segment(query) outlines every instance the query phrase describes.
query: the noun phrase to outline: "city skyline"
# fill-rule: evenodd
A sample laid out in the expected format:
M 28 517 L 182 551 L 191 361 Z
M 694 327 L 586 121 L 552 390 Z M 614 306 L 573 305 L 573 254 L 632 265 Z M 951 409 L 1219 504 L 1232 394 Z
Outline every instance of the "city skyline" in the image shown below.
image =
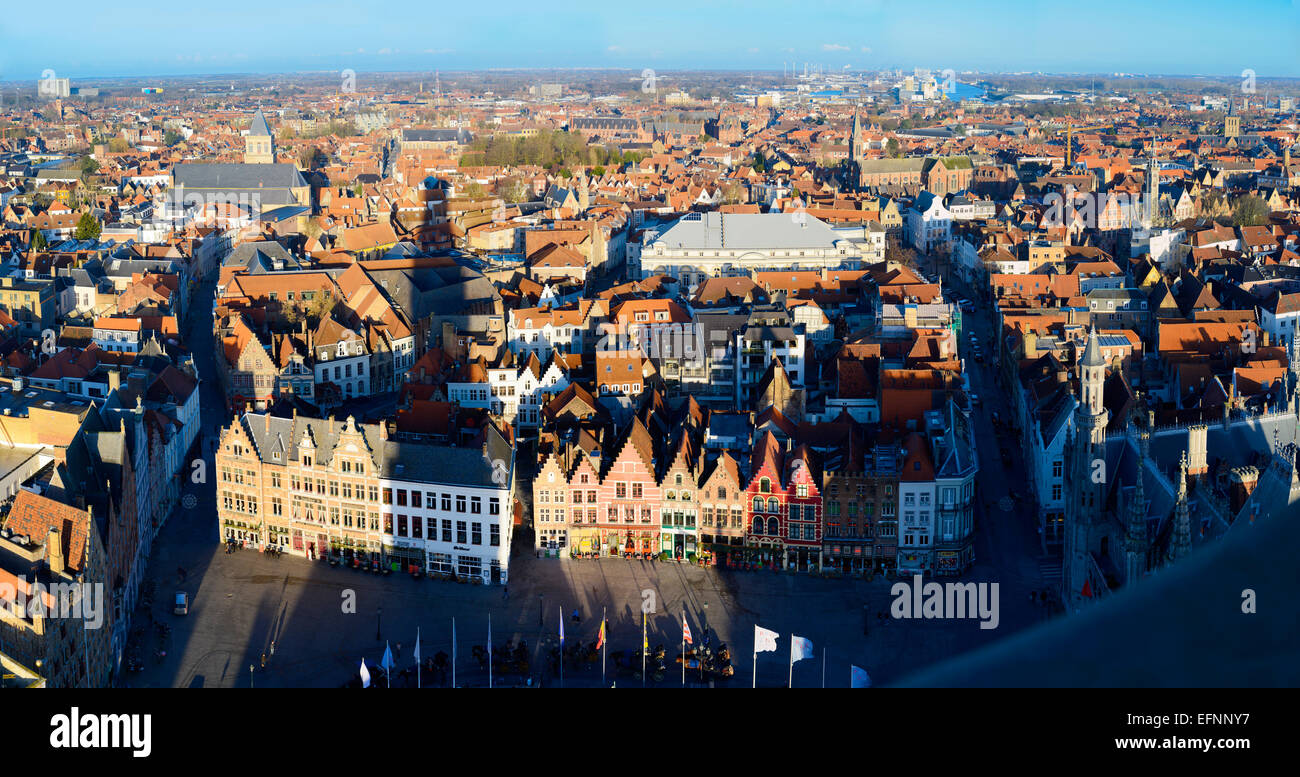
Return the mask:
M 1220 6 L 1201 0 L 1180 5 L 1178 15 L 1109 0 L 1094 6 L 1088 19 L 1007 0 L 974 8 L 951 2 L 936 3 L 929 23 L 875 1 L 858 4 L 811 2 L 795 12 L 783 4 L 723 2 L 702 7 L 673 1 L 632 20 L 623 18 L 621 9 L 585 2 L 560 12 L 507 1 L 496 15 L 485 17 L 476 8 L 432 7 L 396 0 L 385 18 L 349 18 L 355 9 L 343 2 L 293 3 L 266 9 L 246 0 L 228 2 L 222 15 L 146 2 L 133 14 L 113 15 L 80 0 L 66 6 L 96 29 L 96 35 L 74 47 L 51 47 L 35 35 L 19 35 L 16 30 L 37 30 L 42 21 L 33 8 L 16 8 L 0 26 L 0 35 L 13 41 L 0 55 L 0 82 L 27 81 L 53 69 L 59 76 L 83 79 L 312 72 L 349 69 L 359 72 L 413 72 L 426 70 L 567 69 L 640 69 L 778 72 L 787 64 L 816 63 L 828 71 L 889 69 L 927 63 L 932 67 L 984 73 L 1113 74 L 1232 77 L 1249 68 L 1261 79 L 1300 77 L 1300 64 L 1284 46 L 1252 48 L 1248 55 L 1215 41 L 1258 37 L 1261 27 L 1282 38 L 1300 31 L 1300 7 L 1295 0 L 1255 0 L 1236 5 L 1240 12 L 1209 27 L 1200 22 L 1210 15 L 1222 16 Z M 138 34 L 141 15 L 151 19 L 147 46 L 122 45 Z M 403 15 L 429 23 L 395 25 L 389 20 Z M 987 45 L 1010 34 L 1014 47 Z M 799 14 L 818 19 L 815 25 L 797 25 Z M 1171 39 L 1185 42 L 1178 46 L 1161 45 Z M 775 23 L 791 15 L 795 24 Z M 312 25 L 311 13 L 326 21 Z

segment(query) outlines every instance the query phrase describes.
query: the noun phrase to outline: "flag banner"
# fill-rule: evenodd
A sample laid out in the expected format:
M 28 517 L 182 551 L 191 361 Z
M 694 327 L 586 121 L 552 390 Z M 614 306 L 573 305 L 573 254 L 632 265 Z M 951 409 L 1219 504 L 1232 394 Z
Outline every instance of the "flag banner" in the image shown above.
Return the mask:
M 851 666 L 851 688 L 867 688 L 871 687 L 871 680 L 866 670 L 856 666 Z
M 756 625 L 754 640 L 755 648 L 754 652 L 773 652 L 778 649 L 777 642 L 778 632 L 772 631 Z
M 386 643 L 385 651 L 381 661 L 381 665 L 387 673 L 391 673 L 394 663 L 392 652 L 387 642 Z
M 564 612 L 562 607 L 560 608 L 559 625 L 559 640 L 562 646 L 565 639 L 564 622 Z
M 643 652 L 649 649 L 647 632 L 646 629 L 646 617 L 643 611 Z
M 1085 582 L 1081 591 L 1082 596 L 1089 598 L 1093 597 L 1092 589 L 1091 591 L 1090 581 L 1085 580 Z
M 791 652 L 791 663 L 814 657 L 814 647 L 812 641 L 806 638 L 792 635 Z
M 362 688 L 370 688 L 371 677 L 365 662 L 364 657 L 361 661 L 360 671 L 360 675 L 362 682 Z
M 420 647 L 420 632 L 417 628 L 417 639 L 415 644 L 414 653 L 414 659 L 417 664 L 419 663 L 421 658 Z
M 693 644 L 692 634 L 686 619 L 685 613 L 683 613 L 682 626 L 683 624 L 683 641 L 687 644 Z
M 606 624 L 604 618 L 602 620 L 598 634 L 596 649 L 600 650 L 604 645 L 606 637 Z

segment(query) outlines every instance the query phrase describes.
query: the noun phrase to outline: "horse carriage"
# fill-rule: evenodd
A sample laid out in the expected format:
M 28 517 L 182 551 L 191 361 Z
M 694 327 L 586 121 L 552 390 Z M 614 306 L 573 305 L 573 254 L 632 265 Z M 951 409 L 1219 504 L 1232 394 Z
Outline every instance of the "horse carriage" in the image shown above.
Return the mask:
M 638 650 L 629 652 L 620 650 L 608 654 L 614 663 L 616 675 L 629 675 L 640 680 L 643 666 L 642 650 Z M 666 652 L 663 645 L 656 645 L 653 649 L 647 652 L 644 659 L 645 672 L 656 682 L 662 682 L 668 669 L 665 662 Z
M 491 659 L 493 672 L 501 674 L 515 673 L 525 675 L 529 673 L 530 667 L 528 651 L 526 641 L 521 639 L 518 643 L 508 642 L 504 645 L 493 646 Z M 480 669 L 486 671 L 488 667 L 488 656 L 486 648 L 480 644 L 472 647 L 472 654 Z
M 716 651 L 710 649 L 708 645 L 689 648 L 684 655 L 679 654 L 674 661 L 678 664 L 685 664 L 687 670 L 712 679 L 725 679 L 734 676 L 734 668 L 731 663 L 729 650 L 723 642 Z

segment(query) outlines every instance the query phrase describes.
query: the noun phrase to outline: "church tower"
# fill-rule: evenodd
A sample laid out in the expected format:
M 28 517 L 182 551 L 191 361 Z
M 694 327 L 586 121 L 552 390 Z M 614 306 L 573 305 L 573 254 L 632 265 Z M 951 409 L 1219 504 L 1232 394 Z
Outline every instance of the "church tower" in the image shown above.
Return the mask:
M 1095 538 L 1104 518 L 1104 487 L 1108 473 L 1105 464 L 1105 437 L 1109 416 L 1103 401 L 1106 361 L 1101 352 L 1098 334 L 1093 326 L 1083 354 L 1079 361 L 1081 396 L 1075 415 L 1071 449 L 1072 455 L 1069 495 L 1066 504 L 1062 601 L 1070 608 L 1076 608 L 1085 601 L 1084 589 L 1088 576 L 1089 558 Z
M 850 159 L 854 162 L 860 162 L 865 156 L 865 138 L 863 137 L 859 113 L 855 105 L 854 115 L 849 138 L 850 150 Z
M 1159 166 L 1157 160 L 1157 149 L 1153 141 L 1147 172 L 1147 206 L 1145 210 L 1145 226 L 1149 229 L 1155 225 L 1159 217 Z
M 259 108 L 253 117 L 248 134 L 245 137 L 245 151 L 244 160 L 245 164 L 273 164 L 275 160 L 275 151 L 274 138 L 262 110 Z

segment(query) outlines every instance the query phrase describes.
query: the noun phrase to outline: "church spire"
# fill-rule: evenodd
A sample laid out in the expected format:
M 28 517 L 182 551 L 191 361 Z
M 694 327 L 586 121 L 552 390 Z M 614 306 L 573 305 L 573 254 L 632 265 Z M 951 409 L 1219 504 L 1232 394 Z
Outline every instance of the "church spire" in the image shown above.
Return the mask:
M 855 104 L 853 119 L 850 134 L 850 157 L 852 161 L 860 161 L 865 155 L 865 139 L 863 138 L 858 106 Z
M 1145 575 L 1147 571 L 1147 554 L 1149 543 L 1146 521 L 1146 504 L 1144 484 L 1149 442 L 1149 428 L 1137 430 L 1139 455 L 1133 491 L 1128 506 L 1125 527 L 1125 554 L 1126 566 L 1125 585 L 1131 584 Z
M 1188 461 L 1186 452 L 1182 453 L 1177 476 L 1177 494 L 1173 530 L 1167 555 L 1168 563 L 1173 563 L 1186 556 L 1190 552 L 1191 544 L 1190 518 L 1187 487 L 1187 479 Z

